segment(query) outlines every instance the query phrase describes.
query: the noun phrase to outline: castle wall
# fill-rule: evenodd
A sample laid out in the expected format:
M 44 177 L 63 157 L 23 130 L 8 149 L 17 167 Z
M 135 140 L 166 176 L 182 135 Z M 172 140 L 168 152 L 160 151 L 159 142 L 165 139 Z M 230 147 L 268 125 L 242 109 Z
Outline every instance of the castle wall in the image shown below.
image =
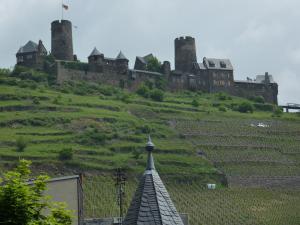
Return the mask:
M 276 104 L 278 104 L 277 96 L 278 94 L 278 86 L 276 83 L 272 83 L 266 84 L 262 83 L 246 82 L 241 82 L 235 81 L 234 83 L 234 87 L 231 91 L 231 94 L 236 96 L 248 98 L 254 96 L 260 96 L 264 97 L 265 101 L 269 103 Z
M 124 74 L 123 77 L 116 73 L 112 70 L 107 70 L 102 72 L 102 73 L 90 71 L 85 71 L 66 68 L 58 61 L 57 64 L 57 81 L 60 85 L 61 84 L 67 81 L 86 81 L 103 83 L 118 86 L 121 78 L 125 79 L 128 77 Z
M 18 65 L 32 68 L 39 69 L 43 69 L 44 59 L 44 55 L 40 55 L 36 52 L 32 52 L 30 53 L 23 53 L 17 56 L 18 59 L 17 64 Z
M 233 72 L 232 70 L 226 71 L 228 70 L 208 70 L 206 71 L 207 75 L 207 80 L 209 84 L 209 91 L 210 93 L 219 92 L 228 92 L 230 93 L 232 88 L 234 87 Z
M 146 81 L 150 81 L 154 83 L 156 79 L 160 78 L 162 75 L 158 73 L 153 73 L 145 71 L 132 70 L 128 70 L 127 73 L 118 73 L 114 67 L 104 66 L 102 72 L 88 71 L 77 70 L 66 68 L 62 65 L 61 65 L 60 61 L 57 61 L 57 83 L 62 84 L 68 81 L 83 81 L 101 83 L 117 86 L 119 86 L 129 89 L 127 90 L 136 91 L 141 84 Z

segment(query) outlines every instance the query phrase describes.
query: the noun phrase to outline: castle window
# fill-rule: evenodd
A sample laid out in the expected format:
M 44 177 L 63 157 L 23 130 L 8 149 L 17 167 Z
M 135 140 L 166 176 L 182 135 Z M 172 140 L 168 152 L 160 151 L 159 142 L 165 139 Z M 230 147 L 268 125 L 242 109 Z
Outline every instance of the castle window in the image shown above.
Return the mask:
M 34 57 L 31 55 L 27 55 L 26 58 L 28 59 L 32 59 Z
M 226 68 L 226 63 L 224 61 L 220 61 L 220 64 L 221 68 Z
M 213 61 L 209 60 L 208 63 L 209 63 L 209 67 L 215 67 L 215 63 Z
M 18 62 L 23 62 L 23 56 L 19 56 L 18 58 Z

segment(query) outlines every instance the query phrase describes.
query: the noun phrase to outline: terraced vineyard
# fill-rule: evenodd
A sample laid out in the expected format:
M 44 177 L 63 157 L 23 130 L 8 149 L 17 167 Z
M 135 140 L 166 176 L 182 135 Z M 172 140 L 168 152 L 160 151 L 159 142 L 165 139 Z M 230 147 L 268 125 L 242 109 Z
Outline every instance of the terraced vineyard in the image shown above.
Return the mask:
M 191 225 L 230 224 L 299 224 L 300 168 L 300 114 L 284 114 L 279 117 L 271 111 L 260 111 L 256 110 L 252 113 L 241 113 L 233 109 L 242 102 L 254 103 L 248 100 L 224 95 L 192 92 L 166 93 L 161 103 L 118 88 L 98 84 L 72 83 L 60 87 L 44 82 L 39 82 L 14 76 L 0 72 L 0 170 L 6 170 L 16 165 L 20 157 L 32 160 L 35 173 L 46 172 L 54 176 L 59 176 L 82 172 L 86 175 L 84 181 L 85 205 L 85 213 L 87 217 L 112 217 L 118 214 L 115 198 L 114 184 L 111 179 L 113 171 L 119 167 L 124 168 L 130 178 L 127 184 L 127 205 L 137 184 L 135 177 L 143 172 L 146 162 L 146 155 L 143 150 L 146 139 L 149 133 L 156 145 L 155 156 L 156 166 L 173 198 L 179 211 L 189 215 Z M 67 149 L 72 152 L 72 157 L 68 159 L 61 158 L 61 152 Z M 218 188 L 212 191 L 205 188 L 207 183 L 216 183 Z M 267 127 L 258 127 L 258 123 L 263 123 Z
M 201 182 L 193 181 L 176 181 L 173 177 L 161 176 L 177 208 L 180 213 L 188 213 L 190 224 L 199 225 L 239 224 L 252 225 L 268 225 L 299 224 L 300 218 L 299 212 L 300 208 L 299 199 L 300 201 L 300 189 L 288 188 L 256 188 L 242 187 L 222 188 L 215 190 L 208 190 Z M 89 177 L 85 182 L 85 189 L 86 193 L 85 198 L 86 216 L 90 218 L 98 218 L 109 217 L 112 215 L 118 215 L 119 211 L 116 203 L 114 182 L 111 178 L 95 177 Z M 126 189 L 126 208 L 127 208 L 137 184 L 137 179 L 131 179 L 127 182 Z

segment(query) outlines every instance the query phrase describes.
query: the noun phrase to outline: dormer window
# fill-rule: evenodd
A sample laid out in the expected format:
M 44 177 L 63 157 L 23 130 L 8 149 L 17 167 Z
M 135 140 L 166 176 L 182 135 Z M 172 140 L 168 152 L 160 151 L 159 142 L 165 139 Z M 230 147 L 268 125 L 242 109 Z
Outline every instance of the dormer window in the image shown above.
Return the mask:
M 223 61 L 221 61 L 220 64 L 221 68 L 226 68 L 226 63 Z
M 215 63 L 213 61 L 209 60 L 208 63 L 209 63 L 209 67 L 215 67 Z

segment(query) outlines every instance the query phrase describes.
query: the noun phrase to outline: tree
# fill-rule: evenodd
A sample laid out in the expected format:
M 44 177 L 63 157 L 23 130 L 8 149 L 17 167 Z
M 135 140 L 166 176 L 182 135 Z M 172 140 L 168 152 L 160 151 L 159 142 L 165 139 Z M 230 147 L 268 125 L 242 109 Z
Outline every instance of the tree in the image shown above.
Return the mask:
M 161 62 L 155 57 L 154 56 L 150 57 L 147 61 L 146 70 L 154 72 L 161 72 Z
M 242 113 L 246 113 L 250 112 L 251 113 L 254 111 L 253 106 L 251 103 L 247 102 L 242 102 L 238 107 L 238 111 Z
M 23 137 L 19 137 L 16 141 L 16 150 L 20 152 L 23 152 L 27 146 L 27 142 L 26 141 Z
M 27 181 L 31 179 L 30 163 L 32 162 L 25 160 L 21 160 L 19 165 L 15 170 L 4 173 L 3 180 L 0 180 L 0 224 L 7 225 L 71 225 L 72 221 L 71 211 L 65 209 L 65 205 L 62 203 L 54 203 L 50 201 L 50 197 L 44 195 L 46 188 L 46 182 L 49 176 L 43 175 L 38 176 L 34 181 L 32 185 L 29 185 Z M 50 213 L 47 215 L 43 214 L 47 208 Z
M 159 102 L 163 101 L 164 97 L 164 92 L 158 89 L 155 89 L 150 92 L 150 97 L 151 99 L 157 101 L 161 101 Z
M 200 104 L 199 103 L 196 99 L 193 99 L 192 104 L 191 102 L 192 106 L 197 107 L 199 107 Z

